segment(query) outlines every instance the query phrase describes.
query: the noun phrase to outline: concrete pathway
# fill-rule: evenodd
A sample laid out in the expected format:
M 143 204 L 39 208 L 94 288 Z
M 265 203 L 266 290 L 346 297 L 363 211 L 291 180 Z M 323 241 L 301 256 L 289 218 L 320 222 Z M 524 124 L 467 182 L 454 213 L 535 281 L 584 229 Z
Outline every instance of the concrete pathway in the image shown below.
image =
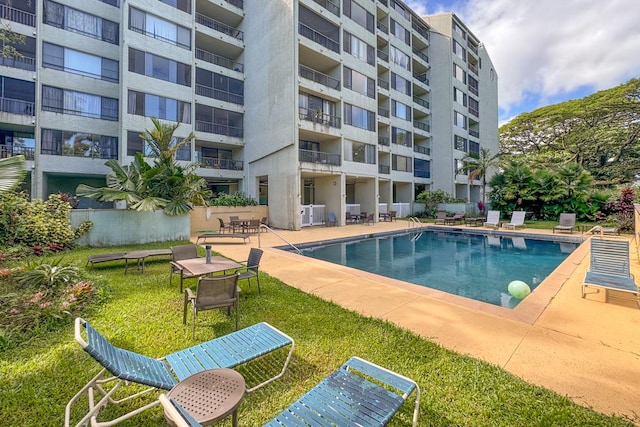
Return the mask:
M 603 413 L 623 415 L 640 425 L 640 311 L 633 295 L 611 292 L 606 303 L 603 290 L 581 298 L 581 285 L 588 263 L 588 244 L 581 245 L 566 261 L 514 310 L 489 305 L 391 279 L 305 257 L 273 248 L 285 244 L 284 240 L 293 244 L 407 229 L 407 221 L 377 223 L 373 225 L 350 225 L 342 227 L 311 227 L 296 231 L 275 230 L 277 235 L 269 232 L 253 237 L 248 244 L 213 244 L 214 250 L 236 260 L 246 260 L 250 248 L 259 246 L 265 251 L 260 266 L 261 270 L 292 286 L 368 316 L 386 319 L 456 352 L 469 355 L 499 366 L 531 383 L 546 387 L 570 398 L 577 403 Z M 635 240 L 631 240 L 632 272 L 640 278 L 640 265 Z M 525 229 L 519 233 L 548 233 L 540 230 Z

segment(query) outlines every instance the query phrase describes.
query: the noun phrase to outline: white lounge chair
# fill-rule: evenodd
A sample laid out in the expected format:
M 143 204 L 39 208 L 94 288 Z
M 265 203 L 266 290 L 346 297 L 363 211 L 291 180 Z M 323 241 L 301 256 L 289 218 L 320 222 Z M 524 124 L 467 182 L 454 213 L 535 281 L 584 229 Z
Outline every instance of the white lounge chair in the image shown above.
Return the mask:
M 489 210 L 487 214 L 487 221 L 482 224 L 486 227 L 492 227 L 496 229 L 500 226 L 500 211 L 493 210 Z
M 503 227 L 508 228 L 515 229 L 519 227 L 525 227 L 525 222 L 524 224 L 526 212 L 524 211 L 513 211 L 512 215 L 511 220 L 509 223 L 505 223 L 504 222 Z

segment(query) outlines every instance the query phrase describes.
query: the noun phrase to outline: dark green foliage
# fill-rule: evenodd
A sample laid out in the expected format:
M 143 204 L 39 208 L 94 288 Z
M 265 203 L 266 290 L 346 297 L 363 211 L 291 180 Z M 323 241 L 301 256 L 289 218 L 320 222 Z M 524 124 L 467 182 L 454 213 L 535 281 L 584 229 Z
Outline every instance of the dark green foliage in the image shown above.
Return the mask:
M 421 217 L 434 217 L 436 214 L 437 206 L 441 203 L 449 203 L 458 201 L 459 200 L 441 190 L 437 190 L 429 191 L 430 190 L 421 192 L 416 198 L 416 201 L 425 205 L 425 209 L 424 213 Z
M 213 206 L 228 206 L 232 207 L 255 206 L 259 203 L 254 199 L 246 195 L 242 191 L 234 194 L 227 194 L 221 191 L 216 198 L 211 200 L 210 205 Z

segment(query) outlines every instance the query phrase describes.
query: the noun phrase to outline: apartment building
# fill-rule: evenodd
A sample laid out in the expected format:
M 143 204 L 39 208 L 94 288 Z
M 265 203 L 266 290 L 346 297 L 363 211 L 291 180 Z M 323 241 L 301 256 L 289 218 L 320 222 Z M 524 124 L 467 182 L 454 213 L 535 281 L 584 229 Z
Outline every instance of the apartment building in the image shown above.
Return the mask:
M 181 124 L 175 136 L 182 139 L 192 132 L 197 136 L 191 146 L 177 154 L 179 161 L 198 163 L 198 171 L 214 192 L 243 192 L 270 206 L 269 223 L 278 228 L 293 229 L 322 223 L 331 211 L 343 225 L 346 213 L 397 211 L 407 216 L 416 194 L 425 189 L 441 189 L 472 201 L 480 200 L 479 184 L 455 173 L 461 159 L 483 146 L 497 153 L 497 76 L 481 44 L 454 14 L 421 18 L 398 0 L 53 0 L 0 0 L 0 17 L 12 30 L 25 36 L 25 43 L 15 47 L 21 55 L 0 59 L 0 155 L 25 154 L 30 172 L 26 185 L 32 196 L 40 198 L 59 191 L 73 193 L 79 183 L 103 187 L 109 159 L 128 166 L 137 152 L 148 152 L 139 134 L 151 127 L 150 117 Z M 112 207 L 84 199 L 79 207 Z M 454 78 L 461 66 L 465 81 Z

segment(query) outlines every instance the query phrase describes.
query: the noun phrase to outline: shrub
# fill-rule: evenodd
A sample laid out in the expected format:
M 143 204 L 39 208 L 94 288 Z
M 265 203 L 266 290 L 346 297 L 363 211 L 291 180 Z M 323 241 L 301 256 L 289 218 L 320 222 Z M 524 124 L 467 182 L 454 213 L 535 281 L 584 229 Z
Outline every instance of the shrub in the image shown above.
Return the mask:
M 232 195 L 221 192 L 218 196 L 211 201 L 210 206 L 224 206 L 235 207 L 254 206 L 258 205 L 258 201 L 246 195 L 242 192 L 239 192 Z
M 459 200 L 455 198 L 441 190 L 437 190 L 431 191 L 427 190 L 422 192 L 416 197 L 416 201 L 425 205 L 425 217 L 433 217 L 435 216 L 438 204 L 443 203 L 455 202 Z

